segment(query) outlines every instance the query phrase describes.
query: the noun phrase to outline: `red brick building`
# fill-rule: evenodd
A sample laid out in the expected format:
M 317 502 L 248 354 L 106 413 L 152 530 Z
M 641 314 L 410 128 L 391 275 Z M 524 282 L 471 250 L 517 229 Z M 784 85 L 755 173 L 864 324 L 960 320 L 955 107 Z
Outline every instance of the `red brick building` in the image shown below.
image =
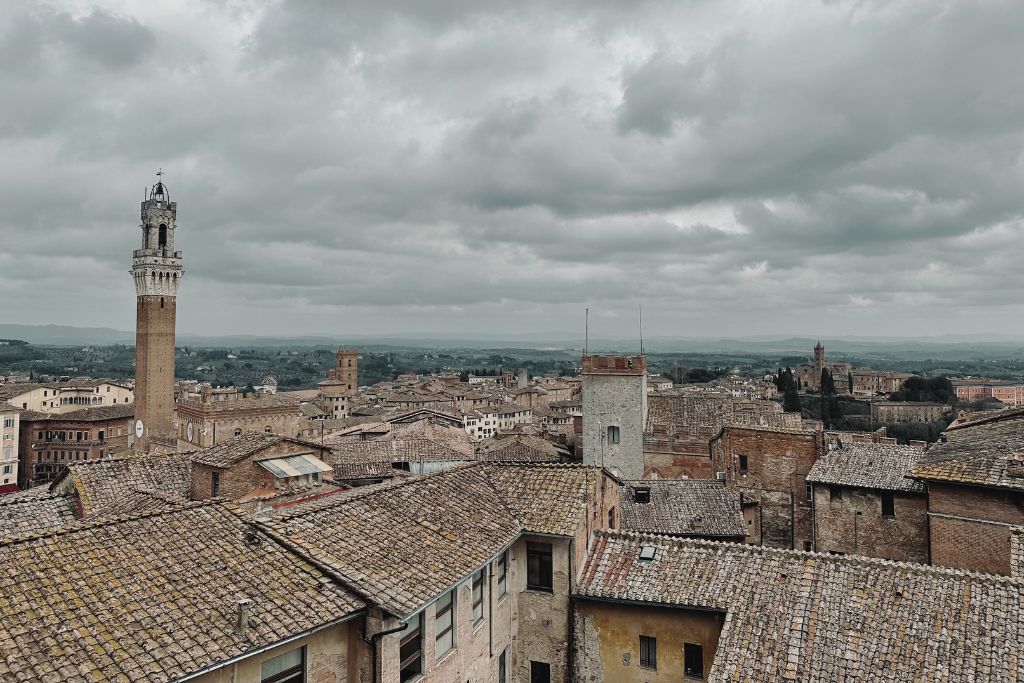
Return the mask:
M 913 476 L 927 483 L 929 500 L 928 508 L 931 562 L 936 565 L 1009 575 L 1011 568 L 1010 540 L 1012 528 L 1024 525 L 1024 410 L 1015 410 L 952 426 L 944 433 L 943 438 L 924 455 L 912 471 Z
M 756 504 L 752 521 L 755 528 L 751 535 L 760 538 L 762 545 L 784 548 L 809 549 L 813 548 L 813 491 L 805 479 L 817 460 L 824 452 L 824 433 L 818 431 L 726 426 L 711 440 L 710 448 L 712 467 L 717 478 L 726 480 L 729 486 L 742 492 L 744 502 Z
M 61 414 L 40 413 L 35 411 L 23 411 L 21 418 L 20 443 L 19 484 L 22 488 L 53 480 L 66 465 L 74 462 L 91 461 L 115 455 L 128 449 L 135 408 L 134 404 L 92 407 Z

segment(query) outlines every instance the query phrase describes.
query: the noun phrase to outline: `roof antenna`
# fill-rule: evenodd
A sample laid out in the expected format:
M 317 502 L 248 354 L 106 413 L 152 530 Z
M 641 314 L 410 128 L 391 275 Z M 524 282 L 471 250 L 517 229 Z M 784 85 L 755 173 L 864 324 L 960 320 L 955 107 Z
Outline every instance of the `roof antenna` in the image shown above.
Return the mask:
M 586 356 L 588 352 L 589 340 L 589 308 L 585 308 L 585 339 L 584 356 Z
M 638 304 L 639 312 L 639 324 L 640 346 L 640 355 L 643 356 L 644 354 L 643 338 L 642 321 L 642 304 Z

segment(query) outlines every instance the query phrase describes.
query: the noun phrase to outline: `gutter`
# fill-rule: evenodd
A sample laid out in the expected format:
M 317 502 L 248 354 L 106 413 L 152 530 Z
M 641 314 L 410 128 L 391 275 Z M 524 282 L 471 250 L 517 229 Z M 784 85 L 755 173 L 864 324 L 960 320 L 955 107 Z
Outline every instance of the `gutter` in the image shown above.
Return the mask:
M 353 613 L 299 633 L 279 641 L 274 642 L 236 656 L 221 662 L 213 664 L 179 678 L 172 680 L 179 681 L 187 681 L 228 666 L 270 650 L 296 641 L 350 620 L 365 613 L 365 609 Z

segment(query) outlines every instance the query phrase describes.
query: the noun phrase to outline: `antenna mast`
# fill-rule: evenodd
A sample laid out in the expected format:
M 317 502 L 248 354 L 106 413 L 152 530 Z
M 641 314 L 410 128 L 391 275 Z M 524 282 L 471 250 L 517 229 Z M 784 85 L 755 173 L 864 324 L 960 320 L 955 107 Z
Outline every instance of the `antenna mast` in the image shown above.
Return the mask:
M 585 308 L 585 339 L 584 356 L 586 356 L 588 351 L 589 341 L 589 308 Z
M 640 348 L 640 355 L 643 356 L 644 354 L 643 338 L 642 317 L 642 304 L 638 304 L 639 312 L 639 326 Z

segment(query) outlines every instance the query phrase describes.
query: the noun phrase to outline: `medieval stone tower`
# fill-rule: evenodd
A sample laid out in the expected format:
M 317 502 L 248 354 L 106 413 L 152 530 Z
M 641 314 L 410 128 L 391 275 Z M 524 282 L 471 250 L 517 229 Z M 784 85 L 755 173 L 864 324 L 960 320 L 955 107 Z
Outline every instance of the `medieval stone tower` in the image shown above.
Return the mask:
M 821 374 L 825 367 L 825 351 L 823 346 L 819 340 L 814 348 L 814 362 L 816 377 L 816 381 L 820 382 Z
M 182 275 L 182 252 L 174 250 L 176 203 L 171 201 L 166 187 L 159 179 L 141 205 L 142 248 L 134 251 L 132 271 L 137 297 L 134 449 L 147 452 L 152 436 L 173 433 L 175 348 L 176 294 Z
M 597 356 L 589 355 L 582 358 L 582 442 L 583 460 L 585 464 L 606 467 L 618 476 L 631 480 L 644 478 L 643 439 L 647 413 L 647 381 L 645 356 Z

